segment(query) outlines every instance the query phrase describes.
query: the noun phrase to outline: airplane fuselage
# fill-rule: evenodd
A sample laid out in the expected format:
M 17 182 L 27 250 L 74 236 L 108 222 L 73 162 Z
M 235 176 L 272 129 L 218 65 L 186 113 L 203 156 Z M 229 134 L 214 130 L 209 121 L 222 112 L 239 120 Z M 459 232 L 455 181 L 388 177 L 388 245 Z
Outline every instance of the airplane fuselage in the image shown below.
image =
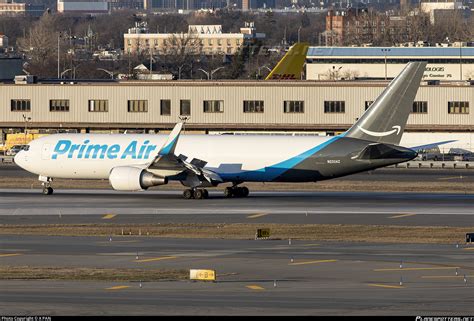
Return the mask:
M 176 146 L 175 154 L 188 162 L 196 164 L 217 174 L 226 182 L 258 181 L 263 182 L 281 181 L 290 182 L 308 182 L 328 179 L 405 161 L 415 157 L 416 153 L 399 147 L 404 152 L 388 158 L 372 159 L 356 158 L 370 142 L 341 136 L 330 137 L 308 136 L 264 136 L 254 135 L 250 136 L 216 135 L 181 135 Z M 15 159 L 18 165 L 31 172 L 42 176 L 56 178 L 95 179 L 108 179 L 112 169 L 121 166 L 133 166 L 146 168 L 155 158 L 159 150 L 166 140 L 167 135 L 138 134 L 59 134 L 42 137 L 30 143 L 29 150 L 20 152 Z M 175 176 L 176 181 L 182 179 Z

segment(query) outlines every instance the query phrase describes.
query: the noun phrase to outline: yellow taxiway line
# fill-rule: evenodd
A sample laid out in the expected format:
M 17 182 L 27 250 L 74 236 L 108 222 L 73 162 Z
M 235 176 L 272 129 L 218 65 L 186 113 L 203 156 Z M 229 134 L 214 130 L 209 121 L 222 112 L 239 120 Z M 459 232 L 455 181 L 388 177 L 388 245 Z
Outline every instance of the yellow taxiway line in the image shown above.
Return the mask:
M 399 218 L 413 216 L 417 214 L 409 213 L 407 214 L 405 214 L 397 215 L 389 217 L 389 218 L 394 219 Z
M 326 263 L 336 262 L 339 260 L 334 260 L 335 259 L 331 260 L 323 260 L 309 261 L 293 263 L 289 263 L 289 265 L 304 265 L 309 264 Z
M 247 218 L 252 219 L 264 216 L 269 215 L 269 213 L 258 213 L 256 214 L 247 216 Z
M 424 267 L 422 268 L 398 268 L 380 269 L 374 269 L 373 271 L 377 272 L 390 271 L 408 271 L 427 270 L 442 270 L 455 269 L 459 269 L 459 267 Z
M 17 253 L 14 253 L 10 254 L 0 254 L 0 257 L 10 257 L 23 255 L 18 253 Z
M 106 290 L 119 290 L 123 289 L 130 288 L 130 286 L 113 286 L 115 287 L 106 288 Z
M 106 214 L 106 215 L 101 218 L 104 219 L 111 219 L 115 217 L 117 215 L 115 214 Z
M 437 279 L 454 278 L 464 278 L 464 276 L 464 275 L 454 275 L 450 276 L 421 276 L 422 279 Z M 466 275 L 465 277 L 467 278 L 471 278 L 474 277 L 473 275 Z
M 397 289 L 401 289 L 405 287 L 401 286 L 390 285 L 380 284 L 368 284 L 369 286 L 376 287 L 388 288 Z
M 141 263 L 146 262 L 150 262 L 164 260 L 171 259 L 175 259 L 178 257 L 172 256 L 166 256 L 168 257 L 164 257 L 152 258 L 139 260 L 135 260 L 135 262 Z
M 262 287 L 257 285 L 250 285 L 246 286 L 246 287 L 253 290 L 258 290 L 262 291 L 260 290 L 266 290 Z

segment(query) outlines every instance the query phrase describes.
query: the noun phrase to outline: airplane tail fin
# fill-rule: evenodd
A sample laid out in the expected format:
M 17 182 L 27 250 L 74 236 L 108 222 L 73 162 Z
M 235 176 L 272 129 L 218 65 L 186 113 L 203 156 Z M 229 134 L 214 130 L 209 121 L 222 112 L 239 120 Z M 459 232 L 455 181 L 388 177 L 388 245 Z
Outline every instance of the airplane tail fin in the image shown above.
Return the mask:
M 345 133 L 345 137 L 352 137 L 382 143 L 387 143 L 397 145 L 399 144 L 408 119 L 409 115 L 427 63 L 425 62 L 410 62 L 395 79 L 393 79 L 378 98 L 372 104 L 357 122 Z
M 302 70 L 306 59 L 307 52 L 309 47 L 309 43 L 295 43 L 273 69 L 270 73 L 264 80 L 295 80 L 300 79 Z

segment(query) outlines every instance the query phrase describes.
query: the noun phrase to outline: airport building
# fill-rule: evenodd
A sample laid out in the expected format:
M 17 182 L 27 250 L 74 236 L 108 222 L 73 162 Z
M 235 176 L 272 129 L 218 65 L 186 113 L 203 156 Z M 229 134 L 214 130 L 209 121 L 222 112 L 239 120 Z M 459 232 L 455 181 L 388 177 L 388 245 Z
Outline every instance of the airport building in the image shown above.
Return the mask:
M 24 128 L 59 131 L 73 129 L 79 132 L 89 132 L 134 129 L 153 131 L 169 130 L 182 116 L 189 117 L 186 130 L 204 133 L 243 132 L 289 133 L 333 135 L 348 129 L 386 86 L 388 82 L 353 82 L 275 81 L 126 81 L 122 82 L 70 83 L 0 84 L 0 129 L 4 132 L 21 132 Z M 418 136 L 434 132 L 445 140 L 467 134 L 464 148 L 470 149 L 471 133 L 474 129 L 474 114 L 470 109 L 474 104 L 474 87 L 468 82 L 450 84 L 428 85 L 425 81 L 420 88 L 406 130 Z
M 108 13 L 109 9 L 108 0 L 57 0 L 57 11 L 60 13 L 67 13 L 88 14 L 101 14 Z
M 456 43 L 457 46 L 441 47 L 310 47 L 307 54 L 306 79 L 315 80 L 384 79 L 395 78 L 409 61 L 429 61 L 424 76 L 424 80 L 437 80 L 441 81 L 460 80 L 474 80 L 474 47 L 468 47 L 461 43 Z

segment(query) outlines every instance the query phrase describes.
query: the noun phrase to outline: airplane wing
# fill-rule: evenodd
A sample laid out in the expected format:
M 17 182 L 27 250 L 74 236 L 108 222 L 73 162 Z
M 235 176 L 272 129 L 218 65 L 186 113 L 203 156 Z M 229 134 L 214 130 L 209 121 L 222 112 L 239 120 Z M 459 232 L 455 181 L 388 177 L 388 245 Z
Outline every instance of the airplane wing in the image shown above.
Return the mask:
M 432 143 L 429 144 L 412 147 L 408 147 L 411 149 L 417 152 L 429 149 L 436 147 L 440 145 L 451 143 L 456 141 L 458 140 L 447 140 L 449 141 L 444 141 Z
M 183 123 L 181 122 L 176 124 L 162 147 L 153 161 L 148 165 L 147 170 L 152 173 L 161 177 L 167 177 L 179 175 L 182 175 L 183 180 L 194 182 L 195 183 L 190 185 L 203 186 L 203 183 L 208 186 L 214 186 L 223 182 L 219 175 L 216 173 L 204 168 L 207 162 L 197 159 L 193 159 L 189 162 L 187 161 L 188 157 L 182 154 L 178 156 L 175 153 L 175 149 L 179 139 L 183 125 Z

